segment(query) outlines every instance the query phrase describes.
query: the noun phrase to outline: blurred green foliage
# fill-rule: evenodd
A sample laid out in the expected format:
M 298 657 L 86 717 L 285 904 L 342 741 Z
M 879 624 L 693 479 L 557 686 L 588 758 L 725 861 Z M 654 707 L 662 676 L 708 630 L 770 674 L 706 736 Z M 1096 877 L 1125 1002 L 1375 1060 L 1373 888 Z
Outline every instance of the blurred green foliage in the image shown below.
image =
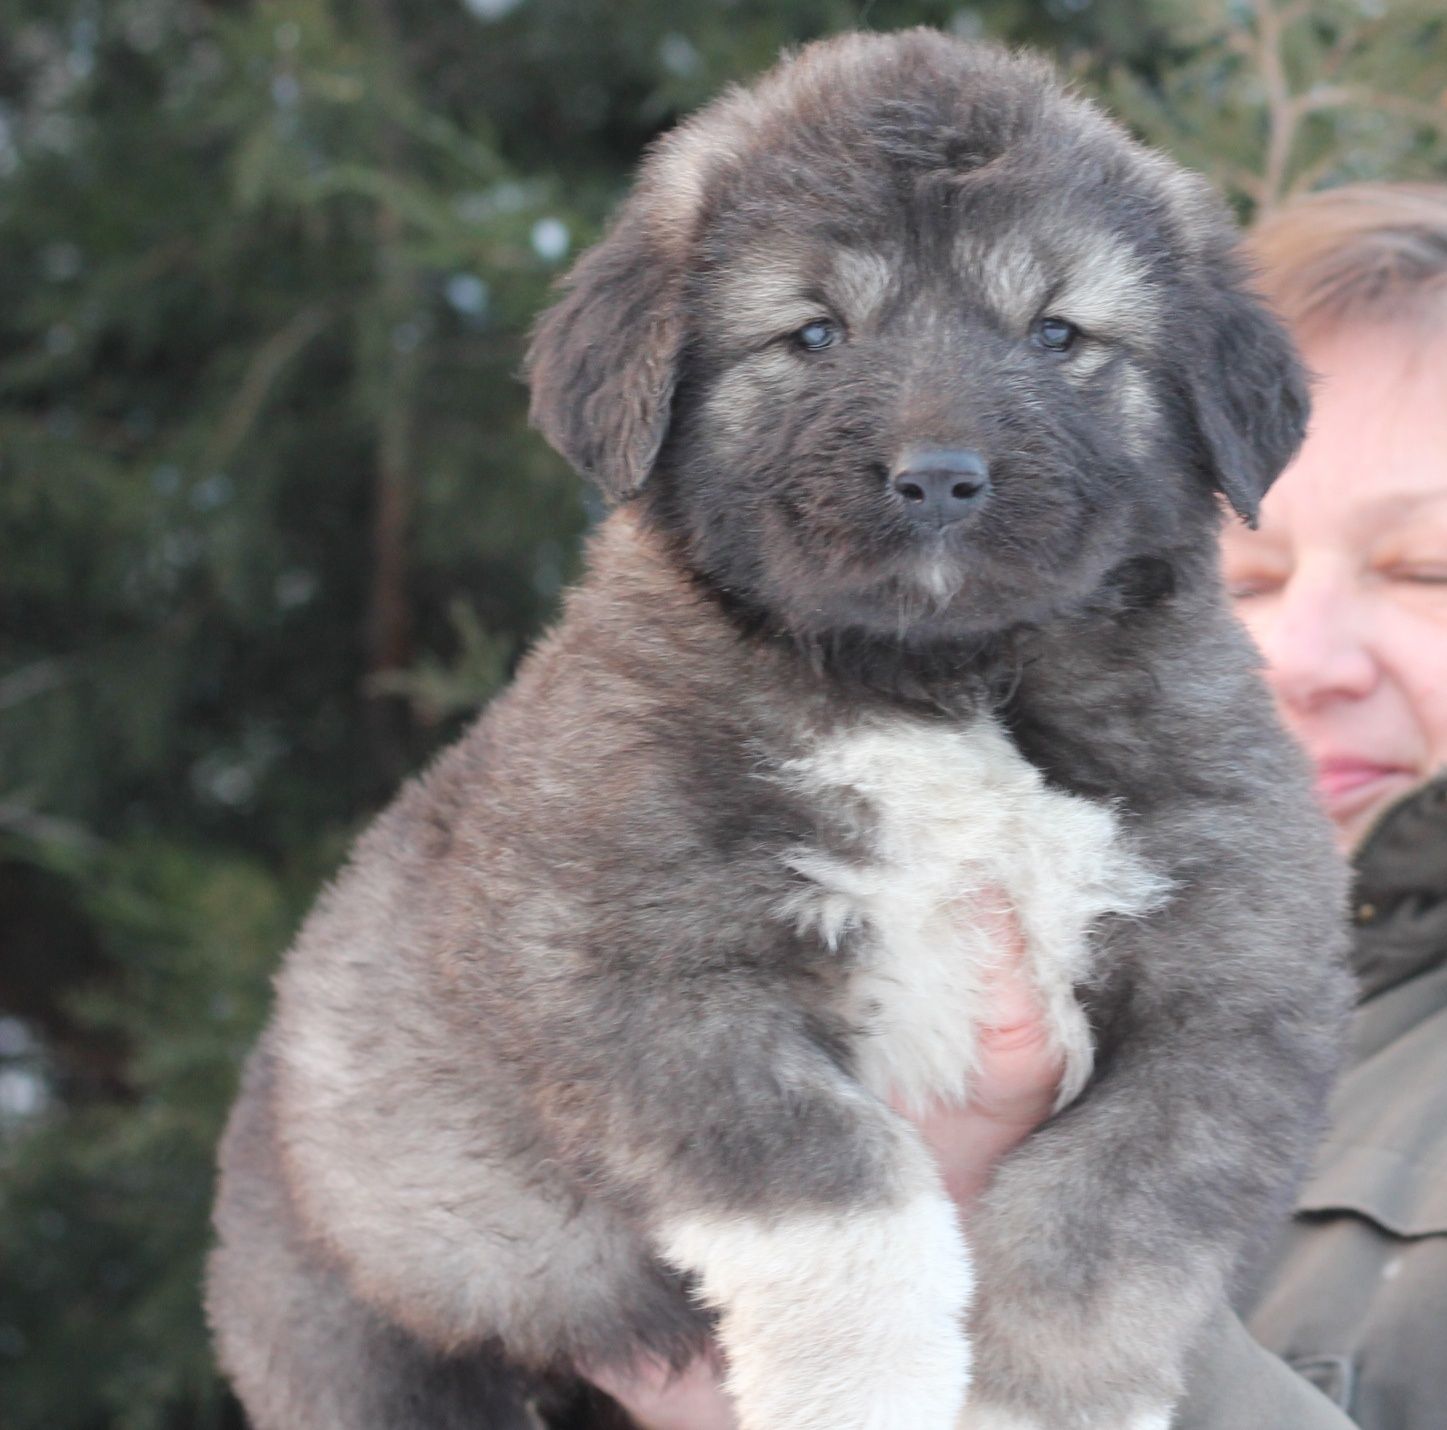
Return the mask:
M 1245 212 L 1304 184 L 1442 172 L 1447 29 L 1438 1 L 1330 0 L 1297 5 L 1191 0 L 993 0 L 973 6 L 879 0 L 367 0 L 0 0 L 0 654 L 0 1426 L 7 1430 L 238 1425 L 212 1370 L 198 1304 L 213 1149 L 243 1054 L 265 1011 L 269 974 L 301 912 L 363 818 L 493 691 L 554 606 L 591 510 L 577 482 L 527 429 L 518 369 L 526 327 L 557 271 L 594 236 L 645 142 L 727 82 L 759 71 L 786 45 L 846 28 L 926 23 L 1045 46 L 1146 134 L 1216 176 Z

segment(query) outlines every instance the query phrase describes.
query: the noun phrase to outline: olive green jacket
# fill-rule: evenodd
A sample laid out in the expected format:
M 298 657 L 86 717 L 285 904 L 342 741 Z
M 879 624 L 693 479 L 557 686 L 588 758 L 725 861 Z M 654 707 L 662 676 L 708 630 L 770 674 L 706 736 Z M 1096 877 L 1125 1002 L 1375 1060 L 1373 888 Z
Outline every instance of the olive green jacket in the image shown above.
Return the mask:
M 1333 1101 L 1330 1130 L 1296 1203 L 1295 1215 L 1259 1283 L 1246 1322 L 1267 1356 L 1234 1326 L 1218 1326 L 1200 1356 L 1192 1393 L 1177 1419 L 1179 1430 L 1343 1430 L 1447 1430 L 1447 777 L 1426 784 L 1389 810 L 1365 841 L 1356 859 L 1356 966 L 1362 989 L 1348 1066 Z M 1282 1380 L 1285 1365 L 1299 1378 Z

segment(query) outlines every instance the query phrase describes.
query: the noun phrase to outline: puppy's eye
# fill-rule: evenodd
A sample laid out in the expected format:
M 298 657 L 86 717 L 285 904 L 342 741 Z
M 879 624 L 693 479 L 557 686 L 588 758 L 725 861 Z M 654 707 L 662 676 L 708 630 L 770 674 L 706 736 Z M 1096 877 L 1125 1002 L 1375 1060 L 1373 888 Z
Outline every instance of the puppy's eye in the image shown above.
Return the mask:
M 807 324 L 792 335 L 793 340 L 798 347 L 808 352 L 819 352 L 834 346 L 842 340 L 842 333 L 838 325 L 828 319 L 818 319 Z
M 1066 352 L 1072 347 L 1079 335 L 1079 330 L 1071 323 L 1061 318 L 1047 316 L 1036 320 L 1032 334 L 1032 339 L 1036 345 L 1053 352 Z

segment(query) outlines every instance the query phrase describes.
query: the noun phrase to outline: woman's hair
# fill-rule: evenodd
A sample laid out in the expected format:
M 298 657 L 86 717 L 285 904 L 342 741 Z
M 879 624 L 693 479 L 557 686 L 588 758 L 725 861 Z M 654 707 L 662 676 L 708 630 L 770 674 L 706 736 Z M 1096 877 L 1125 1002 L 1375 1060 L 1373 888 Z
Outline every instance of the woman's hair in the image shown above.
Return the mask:
M 1359 322 L 1440 326 L 1447 315 L 1447 183 L 1356 183 L 1291 199 L 1257 223 L 1248 238 L 1248 249 L 1256 262 L 1260 288 L 1299 337 L 1317 335 Z

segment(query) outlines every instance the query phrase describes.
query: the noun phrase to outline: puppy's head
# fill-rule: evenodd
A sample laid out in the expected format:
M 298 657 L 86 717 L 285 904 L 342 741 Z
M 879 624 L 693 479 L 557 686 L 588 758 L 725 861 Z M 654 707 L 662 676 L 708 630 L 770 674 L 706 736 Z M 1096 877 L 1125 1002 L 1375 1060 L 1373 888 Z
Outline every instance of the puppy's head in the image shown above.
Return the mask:
M 708 582 L 802 636 L 860 631 L 923 645 L 1046 619 L 1079 605 L 1121 563 L 1212 540 L 1219 491 L 1247 521 L 1302 437 L 1308 405 L 1302 371 L 1284 332 L 1245 288 L 1230 218 L 1201 182 L 1134 142 L 1088 103 L 1066 93 L 1043 63 L 919 30 L 891 36 L 853 35 L 811 46 L 748 89 L 729 93 L 657 145 L 608 235 L 580 260 L 536 331 L 529 359 L 534 421 L 560 451 L 616 501 L 639 500 L 677 537 L 686 562 Z

